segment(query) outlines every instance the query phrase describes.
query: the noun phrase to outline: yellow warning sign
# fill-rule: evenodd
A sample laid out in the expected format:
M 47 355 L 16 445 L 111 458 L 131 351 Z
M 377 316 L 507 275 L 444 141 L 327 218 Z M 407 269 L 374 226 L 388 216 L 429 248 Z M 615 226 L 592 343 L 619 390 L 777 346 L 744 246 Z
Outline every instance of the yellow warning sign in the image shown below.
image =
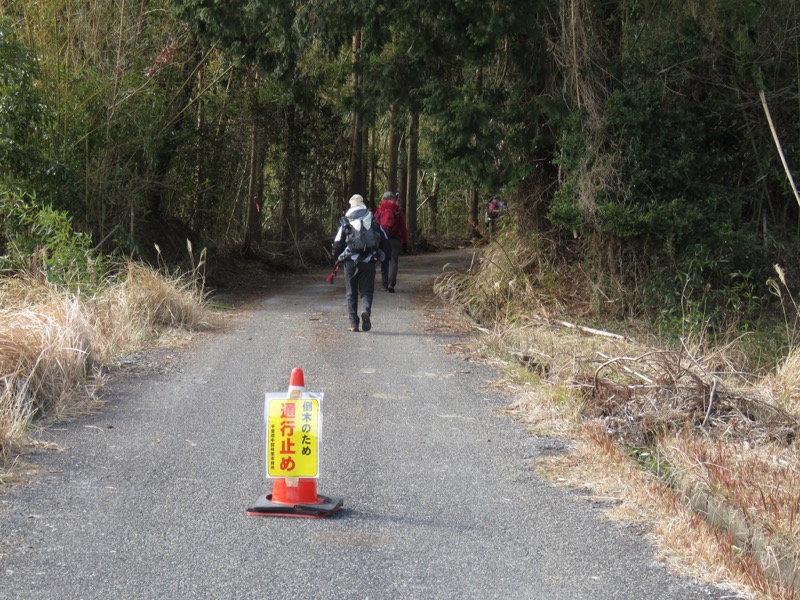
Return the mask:
M 267 477 L 293 477 L 316 478 L 319 474 L 319 445 L 321 425 L 321 397 L 303 397 L 299 398 L 273 397 L 268 393 L 265 406 L 266 428 L 266 449 Z

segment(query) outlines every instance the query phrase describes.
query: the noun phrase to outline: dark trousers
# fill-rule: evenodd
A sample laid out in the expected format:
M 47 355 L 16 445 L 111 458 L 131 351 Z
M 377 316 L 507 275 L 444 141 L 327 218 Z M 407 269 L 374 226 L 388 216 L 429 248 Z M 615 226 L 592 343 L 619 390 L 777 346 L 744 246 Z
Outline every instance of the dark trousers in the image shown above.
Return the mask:
M 391 252 L 385 253 L 385 260 L 381 262 L 381 275 L 383 288 L 394 288 L 396 284 L 397 278 L 399 258 L 401 252 L 402 244 L 400 239 L 391 238 L 387 241 Z
M 370 316 L 374 292 L 374 286 L 376 271 L 375 262 L 363 262 L 357 264 L 351 260 L 344 261 L 346 295 L 349 323 L 354 324 L 359 323 L 358 301 L 360 297 L 363 303 L 362 307 Z

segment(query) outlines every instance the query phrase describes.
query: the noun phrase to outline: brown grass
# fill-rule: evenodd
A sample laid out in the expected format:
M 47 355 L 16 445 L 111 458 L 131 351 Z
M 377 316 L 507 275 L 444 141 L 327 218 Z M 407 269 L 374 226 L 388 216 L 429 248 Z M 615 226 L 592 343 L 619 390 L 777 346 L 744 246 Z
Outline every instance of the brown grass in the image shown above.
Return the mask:
M 629 337 L 572 323 L 563 317 L 570 302 L 562 293 L 557 303 L 547 297 L 546 274 L 534 271 L 527 284 L 515 279 L 514 286 L 497 278 L 509 273 L 516 278 L 527 269 L 508 265 L 498 269 L 497 250 L 473 272 L 439 279 L 438 294 L 474 316 L 483 314 L 483 353 L 506 360 L 506 384 L 514 399 L 505 412 L 524 422 L 532 435 L 560 437 L 570 442 L 568 454 L 540 459 L 535 468 L 556 483 L 590 491 L 591 500 L 608 504 L 610 517 L 647 522 L 661 558 L 677 570 L 727 587 L 748 598 L 796 599 L 800 578 L 800 469 L 797 441 L 800 430 L 800 348 L 794 348 L 768 375 L 757 378 L 748 373 L 747 355 L 738 339 L 716 348 L 702 335 L 684 339 L 678 348 L 666 348 L 650 338 L 641 343 Z M 499 290 L 504 303 L 480 312 L 475 306 L 491 298 L 486 289 Z M 578 301 L 576 314 L 583 314 L 585 304 Z
M 112 364 L 115 357 L 139 349 L 168 330 L 199 328 L 213 324 L 204 293 L 195 276 L 173 276 L 136 263 L 129 263 L 98 292 L 90 296 L 58 289 L 36 276 L 8 279 L 0 285 L 0 401 L 0 461 L 8 467 L 21 449 L 33 421 L 67 418 L 95 410 L 101 402 L 99 392 L 103 382 L 102 369 Z
M 778 367 L 775 372 L 774 377 L 769 386 L 775 394 L 775 398 L 779 405 L 795 414 L 800 413 L 800 348 L 795 348 L 789 353 L 787 357 Z

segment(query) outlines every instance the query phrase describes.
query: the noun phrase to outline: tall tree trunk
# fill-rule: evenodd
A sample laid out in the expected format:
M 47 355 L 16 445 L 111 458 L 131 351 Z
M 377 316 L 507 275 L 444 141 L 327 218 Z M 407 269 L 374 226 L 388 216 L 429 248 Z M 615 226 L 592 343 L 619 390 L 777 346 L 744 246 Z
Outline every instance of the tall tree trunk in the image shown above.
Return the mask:
M 353 34 L 352 43 L 352 94 L 355 106 L 351 118 L 351 143 L 350 166 L 349 195 L 357 193 L 364 194 L 363 183 L 364 175 L 362 170 L 363 140 L 361 133 L 363 126 L 360 105 L 360 63 L 359 54 L 361 46 L 361 31 Z
M 299 180 L 298 173 L 298 164 L 299 160 L 297 144 L 297 118 L 295 106 L 286 107 L 286 120 L 285 157 L 279 203 L 278 228 L 278 240 L 282 242 L 289 239 L 289 229 L 291 225 L 296 230 L 296 223 L 292 223 L 291 214 L 293 199 L 297 199 L 297 188 Z
M 360 147 L 361 141 L 361 137 L 359 132 L 360 126 L 359 122 L 360 118 L 358 112 L 353 112 L 351 119 L 351 143 L 349 167 L 348 196 L 357 193 L 363 193 L 360 191 L 361 171 L 361 163 L 360 156 L 362 152 Z
M 479 220 L 478 219 L 479 193 L 478 189 L 473 187 L 468 191 L 469 213 L 469 226 L 471 231 L 470 234 L 473 239 L 478 239 L 483 237 L 481 233 Z
M 407 160 L 408 167 L 407 176 L 408 180 L 407 187 L 407 220 L 409 236 L 411 242 L 416 241 L 417 233 L 417 176 L 418 154 L 419 132 L 419 113 L 412 114 L 409 131 L 408 154 Z
M 366 117 L 363 112 L 359 120 L 361 128 L 360 137 L 360 147 L 361 151 L 360 164 L 360 168 L 361 178 L 358 193 L 363 195 L 367 204 L 369 204 L 369 195 L 368 182 L 370 169 L 369 168 L 369 124 Z
M 438 198 L 440 181 L 436 173 L 433 173 L 433 179 L 432 188 L 428 203 L 429 203 L 431 214 L 431 229 L 434 236 L 439 234 L 438 228 L 439 224 L 438 213 L 439 208 L 438 203 Z
M 260 218 L 262 198 L 258 195 L 261 188 L 260 180 L 263 176 L 264 164 L 264 154 L 262 146 L 262 131 L 263 125 L 259 110 L 257 97 L 258 93 L 259 78 L 256 72 L 253 77 L 252 94 L 250 105 L 252 124 L 250 147 L 247 205 L 247 216 L 242 247 L 242 254 L 251 255 L 255 251 L 255 247 L 261 240 L 261 227 Z
M 205 85 L 205 78 L 206 66 L 202 64 L 202 51 L 198 48 L 194 53 L 199 66 L 195 77 L 195 94 L 197 99 L 196 104 L 195 127 L 193 181 L 194 185 L 190 223 L 195 231 L 199 231 L 202 225 L 200 215 L 203 204 L 204 188 L 203 154 L 202 141 L 206 127 L 205 114 L 205 101 L 203 97 L 203 89 Z
M 261 229 L 260 224 L 261 200 L 258 196 L 259 183 L 258 173 L 259 169 L 263 170 L 263 160 L 260 156 L 260 125 L 256 116 L 252 125 L 249 164 L 247 217 L 242 248 L 242 254 L 247 255 L 253 254 L 256 245 L 261 239 Z
M 481 233 L 481 225 L 479 211 L 480 194 L 478 188 L 472 187 L 469 191 L 469 214 L 468 219 L 471 232 L 470 234 L 473 239 L 478 239 L 483 237 Z M 475 78 L 476 93 L 478 98 L 482 98 L 483 94 L 483 69 L 481 65 L 476 69 Z M 477 140 L 473 140 L 473 143 L 477 144 Z M 473 184 L 475 183 L 473 178 Z
M 400 197 L 401 208 L 407 213 L 407 195 L 406 160 L 398 160 L 397 179 L 398 189 L 397 191 Z M 406 152 L 406 136 L 401 134 L 398 146 L 398 152 L 399 156 L 405 156 Z
M 397 192 L 398 146 L 400 142 L 400 134 L 398 130 L 398 109 L 397 105 L 393 103 L 391 108 L 388 156 L 387 175 L 387 190 Z
M 377 172 L 378 142 L 379 136 L 376 128 L 372 127 L 372 142 L 370 152 L 370 166 L 369 171 L 370 175 L 369 182 L 369 196 L 373 203 L 373 207 L 376 207 L 380 197 L 376 197 L 377 177 Z

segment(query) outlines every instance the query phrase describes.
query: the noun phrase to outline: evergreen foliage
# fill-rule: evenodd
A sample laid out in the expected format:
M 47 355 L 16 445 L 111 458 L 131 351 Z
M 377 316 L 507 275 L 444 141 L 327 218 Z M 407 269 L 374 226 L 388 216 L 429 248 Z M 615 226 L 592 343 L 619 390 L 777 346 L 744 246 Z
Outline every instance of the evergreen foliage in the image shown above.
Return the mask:
M 552 258 L 583 265 L 595 278 L 589 285 L 627 315 L 645 308 L 678 318 L 682 290 L 693 289 L 699 306 L 760 308 L 772 264 L 781 263 L 792 281 L 797 279 L 799 206 L 779 156 L 758 93 L 763 92 L 783 153 L 796 181 L 800 162 L 800 18 L 794 0 L 759 3 L 745 0 L 584 2 L 572 0 L 431 1 L 237 0 L 149 0 L 141 5 L 10 0 L 0 7 L 0 187 L 8 197 L 25 193 L 29 201 L 69 217 L 103 251 L 151 256 L 153 246 L 183 248 L 187 236 L 200 245 L 318 254 L 343 207 L 354 168 L 362 172 L 367 200 L 405 173 L 412 116 L 419 115 L 419 162 L 412 183 L 422 238 L 473 232 L 480 203 L 464 199 L 504 195 L 519 235 L 553 239 Z M 391 151 L 400 162 L 388 173 Z
M 0 18 L 0 164 L 2 168 L 0 176 L 9 179 L 26 179 L 34 175 L 41 164 L 41 152 L 40 127 L 43 116 L 44 108 L 36 88 L 39 71 L 36 59 L 16 36 L 9 18 Z
M 71 217 L 66 212 L 56 210 L 49 206 L 40 205 L 35 196 L 22 192 L 2 191 L 0 195 L 0 239 L 3 243 L 0 270 L 19 272 L 40 272 L 48 282 L 77 289 L 86 284 L 96 285 L 104 274 L 104 259 L 94 251 L 90 236 L 74 230 Z
M 622 255 L 610 259 L 619 265 L 623 256 L 628 267 L 619 273 L 628 289 L 636 291 L 632 304 L 643 302 L 680 314 L 681 306 L 671 291 L 689 288 L 703 295 L 710 312 L 730 309 L 735 297 L 744 291 L 739 282 L 745 277 L 753 308 L 764 293 L 772 262 L 787 258 L 780 248 L 787 242 L 795 247 L 798 215 L 784 176 L 776 168 L 776 155 L 757 96 L 759 86 L 788 91 L 797 73 L 774 68 L 769 86 L 759 74 L 777 45 L 797 59 L 797 29 L 793 42 L 775 32 L 776 19 L 797 23 L 797 12 L 781 1 L 764 10 L 748 2 L 725 2 L 717 6 L 670 3 L 638 3 L 632 12 L 607 13 L 590 7 L 585 16 L 602 29 L 589 41 L 602 42 L 598 80 L 593 82 L 594 102 L 562 121 L 559 163 L 565 180 L 554 195 L 548 214 L 552 223 L 571 235 L 576 232 L 585 237 L 584 256 L 607 257 L 606 243 L 613 238 Z M 798 113 L 778 114 L 791 155 L 800 160 L 797 147 Z M 641 272 L 651 273 L 646 284 L 635 286 Z M 602 80 L 602 70 L 616 75 L 611 81 Z

